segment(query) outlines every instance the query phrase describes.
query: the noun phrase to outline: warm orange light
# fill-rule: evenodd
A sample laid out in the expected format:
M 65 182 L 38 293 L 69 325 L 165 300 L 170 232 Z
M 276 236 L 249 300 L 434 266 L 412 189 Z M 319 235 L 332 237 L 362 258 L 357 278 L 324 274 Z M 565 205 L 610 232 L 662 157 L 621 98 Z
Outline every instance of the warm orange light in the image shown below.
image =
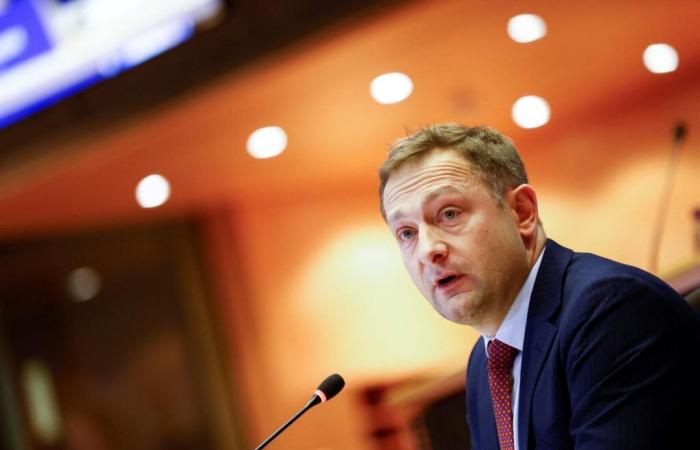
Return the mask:
M 293 295 L 295 316 L 315 344 L 310 350 L 317 359 L 329 367 L 346 368 L 352 376 L 371 377 L 401 376 L 407 373 L 464 364 L 464 349 L 470 340 L 467 336 L 472 332 L 468 328 L 450 323 L 436 313 L 413 285 L 402 263 L 398 248 L 380 221 L 375 224 L 358 224 L 354 227 L 340 230 L 310 258 L 297 279 Z

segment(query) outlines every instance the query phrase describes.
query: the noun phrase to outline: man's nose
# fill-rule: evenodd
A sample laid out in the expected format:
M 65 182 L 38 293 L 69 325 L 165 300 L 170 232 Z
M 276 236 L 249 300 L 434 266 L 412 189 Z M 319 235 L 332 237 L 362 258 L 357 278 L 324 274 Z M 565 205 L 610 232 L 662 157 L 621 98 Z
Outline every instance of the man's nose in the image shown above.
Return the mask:
M 436 230 L 432 227 L 424 227 L 419 230 L 419 257 L 423 263 L 430 264 L 435 264 L 441 262 L 447 257 L 448 251 L 448 247 L 443 238 L 439 230 Z

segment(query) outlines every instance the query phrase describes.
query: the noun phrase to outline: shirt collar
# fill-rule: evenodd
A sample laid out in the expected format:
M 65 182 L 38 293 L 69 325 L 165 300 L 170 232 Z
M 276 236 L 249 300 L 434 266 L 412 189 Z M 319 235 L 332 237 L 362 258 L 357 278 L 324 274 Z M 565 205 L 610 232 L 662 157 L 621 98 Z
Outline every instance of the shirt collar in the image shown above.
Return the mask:
M 498 329 L 495 336 L 491 337 L 483 335 L 484 343 L 488 351 L 487 345 L 491 340 L 496 339 L 513 347 L 522 352 L 528 311 L 531 296 L 544 252 L 544 248 L 535 263 L 531 269 L 527 278 L 517 295 L 507 314 Z

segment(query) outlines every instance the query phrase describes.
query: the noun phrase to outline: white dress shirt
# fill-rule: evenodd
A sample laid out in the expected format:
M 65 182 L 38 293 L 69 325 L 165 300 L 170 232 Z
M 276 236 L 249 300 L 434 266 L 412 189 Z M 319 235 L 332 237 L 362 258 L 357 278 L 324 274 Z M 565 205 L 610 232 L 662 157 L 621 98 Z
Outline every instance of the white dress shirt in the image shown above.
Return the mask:
M 497 331 L 495 336 L 490 337 L 483 335 L 487 358 L 488 356 L 488 344 L 491 340 L 496 339 L 518 350 L 513 363 L 512 376 L 514 380 L 511 395 L 512 402 L 514 449 L 519 450 L 518 433 L 519 389 L 523 344 L 531 295 L 544 252 L 543 249 L 500 326 Z

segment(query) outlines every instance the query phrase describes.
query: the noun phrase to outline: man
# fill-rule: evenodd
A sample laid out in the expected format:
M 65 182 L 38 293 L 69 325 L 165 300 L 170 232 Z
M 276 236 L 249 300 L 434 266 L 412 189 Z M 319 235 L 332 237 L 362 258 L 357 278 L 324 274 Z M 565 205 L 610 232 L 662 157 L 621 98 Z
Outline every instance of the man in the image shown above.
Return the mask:
M 670 287 L 647 272 L 590 254 L 575 253 L 547 239 L 539 217 L 536 192 L 529 184 L 522 161 L 510 141 L 491 128 L 445 124 L 429 127 L 394 143 L 380 171 L 380 196 L 383 215 L 395 237 L 412 280 L 436 310 L 447 319 L 476 328 L 482 336 L 472 350 L 467 369 L 467 416 L 474 449 L 653 449 L 700 448 L 694 427 L 700 424 L 700 319 Z

